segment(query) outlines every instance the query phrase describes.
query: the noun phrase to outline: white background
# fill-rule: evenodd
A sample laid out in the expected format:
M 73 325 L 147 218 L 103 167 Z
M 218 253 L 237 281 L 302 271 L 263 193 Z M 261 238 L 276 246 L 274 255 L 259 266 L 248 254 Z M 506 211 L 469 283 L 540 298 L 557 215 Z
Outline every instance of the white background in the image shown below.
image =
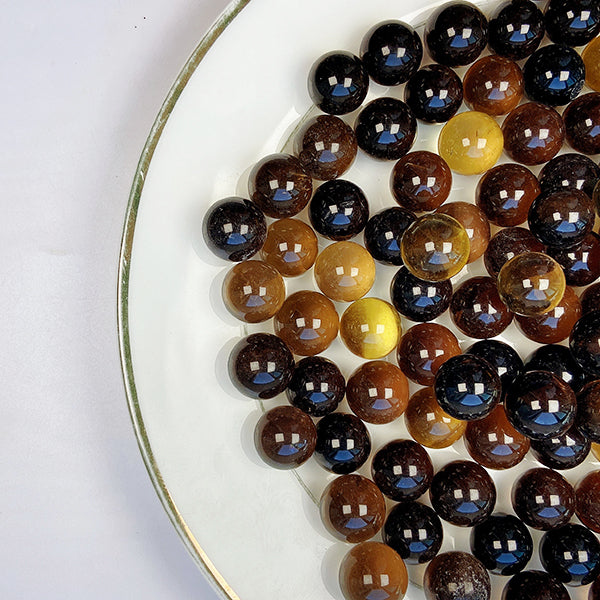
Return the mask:
M 0 220 L 0 363 L 1 367 L 0 460 L 0 597 L 10 599 L 118 599 L 123 598 L 212 600 L 216 597 L 180 541 L 157 498 L 138 451 L 125 400 L 118 353 L 116 317 L 116 291 L 119 243 L 129 190 L 139 156 L 154 119 L 174 79 L 199 40 L 226 5 L 226 0 L 36 0 L 0 1 L 0 72 L 1 90 L 0 197 L 3 211 Z

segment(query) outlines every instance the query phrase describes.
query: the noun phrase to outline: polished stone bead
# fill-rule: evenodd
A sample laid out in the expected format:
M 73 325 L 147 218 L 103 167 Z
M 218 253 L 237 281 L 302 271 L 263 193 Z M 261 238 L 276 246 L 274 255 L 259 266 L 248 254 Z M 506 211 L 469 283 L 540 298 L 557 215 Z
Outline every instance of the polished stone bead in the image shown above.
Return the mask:
M 307 461 L 312 455 L 315 449 L 317 436 L 315 426 L 311 418 L 300 410 L 292 406 L 280 406 L 267 411 L 258 422 L 255 429 L 255 444 L 262 459 L 269 465 L 279 469 L 288 469 L 297 467 Z
M 494 337 L 500 334 L 509 326 L 513 319 L 513 315 L 501 299 L 494 279 L 487 277 L 474 277 L 465 281 L 459 288 L 454 291 L 450 307 L 450 312 L 453 322 L 461 332 L 473 338 L 482 339 Z
M 268 216 L 277 219 L 287 217 L 291 217 L 303 210 L 308 203 L 312 194 L 312 178 L 304 169 L 298 158 L 287 154 L 274 154 L 266 157 L 256 164 L 249 176 L 249 192 L 251 200 Z
M 597 36 L 600 31 L 600 6 L 595 0 L 550 0 L 545 11 L 545 21 L 547 35 L 553 42 L 573 46 L 583 46 Z
M 588 473 L 577 485 L 575 489 L 576 499 L 576 513 L 583 524 L 595 532 L 600 534 L 600 470 L 595 470 Z
M 595 377 L 600 377 L 600 311 L 596 310 L 581 317 L 574 326 L 569 339 L 569 343 L 572 354 L 580 366 L 591 375 Z
M 329 532 L 335 537 L 349 543 L 358 543 L 368 540 L 378 533 L 384 523 L 386 512 L 385 501 L 383 495 L 374 483 L 365 477 L 357 474 L 347 474 L 334 479 L 323 491 L 320 501 L 320 512 L 322 521 Z
M 507 391 L 504 402 L 507 415 L 512 425 L 519 431 L 533 440 L 541 440 L 555 437 L 565 433 L 574 422 L 576 407 L 576 398 L 572 388 L 556 375 L 548 371 L 527 371 L 515 379 Z
M 527 0 L 510 0 L 500 4 L 493 14 L 489 22 L 489 44 L 491 49 L 498 54 L 516 60 L 524 59 L 533 53 L 539 46 L 544 36 L 545 28 L 543 14 L 533 1 Z
M 511 578 L 503 589 L 501 600 L 570 600 L 570 596 L 565 586 L 549 574 L 542 571 L 530 570 L 532 571 L 522 571 Z
M 416 119 L 408 105 L 400 100 L 388 97 L 374 99 L 362 109 L 357 118 L 355 125 L 355 130 L 358 146 L 369 155 L 375 158 L 383 160 L 396 160 L 405 155 L 411 148 L 416 137 L 417 129 Z
M 233 349 L 229 357 L 228 368 L 231 380 L 237 389 L 245 395 L 254 398 L 269 399 L 284 391 L 290 381 L 295 364 L 293 356 L 285 343 L 279 338 L 273 335 L 264 333 L 256 333 L 241 339 Z
M 253 203 L 240 197 L 230 197 L 221 200 L 212 205 L 207 212 L 203 221 L 203 237 L 209 249 L 220 258 L 236 262 L 244 261 L 256 254 L 262 247 L 266 239 L 267 227 L 265 218 L 261 210 Z
M 375 280 L 375 263 L 368 251 L 362 245 L 348 241 L 341 241 L 332 244 L 324 248 L 318 256 L 314 268 L 314 275 L 318 286 L 325 295 L 333 300 L 343 302 L 351 302 L 364 296 L 371 288 Z
M 518 255 L 527 252 L 544 252 L 544 246 L 533 235 L 529 230 L 521 227 L 507 227 L 495 233 L 492 237 L 484 255 L 484 264 L 490 276 L 497 277 L 501 269 L 506 262 Z
M 423 121 L 431 123 L 442 123 L 448 121 L 459 109 L 463 101 L 463 85 L 459 76 L 451 68 L 437 64 L 431 64 L 423 67 L 407 82 L 404 93 L 404 99 L 417 118 Z
M 415 441 L 406 439 L 398 439 L 388 443 L 379 450 L 374 456 L 371 469 L 373 480 L 384 495 L 397 502 L 416 500 L 428 490 L 433 476 L 433 466 L 427 451 Z
M 573 153 L 568 153 L 557 156 L 547 163 L 542 169 L 539 176 L 540 185 L 543 192 L 547 193 L 558 190 L 569 189 L 576 189 L 585 192 L 591 199 L 593 194 L 594 188 L 600 178 L 600 167 L 588 157 L 581 154 Z
M 513 379 L 523 371 L 523 362 L 518 353 L 514 348 L 507 343 L 497 340 L 488 340 L 477 341 L 464 352 L 472 354 L 484 359 L 494 367 L 501 381 L 504 393 Z
M 393 207 L 385 209 L 371 217 L 367 223 L 364 233 L 364 240 L 366 248 L 374 259 L 385 264 L 399 266 L 403 264 L 400 247 L 403 233 L 416 218 L 414 212 L 402 207 Z
M 600 573 L 600 543 L 594 534 L 585 527 L 577 524 L 567 524 L 545 533 L 540 541 L 540 558 L 544 569 L 567 585 L 574 586 L 580 586 L 590 584 Z
M 276 333 L 289 347 L 296 354 L 303 356 L 313 356 L 325 350 L 337 336 L 339 324 L 339 318 L 332 301 L 323 295 L 313 291 L 301 291 L 292 294 L 285 300 L 281 308 L 274 318 L 274 328 Z
M 454 218 L 463 226 L 469 238 L 470 248 L 468 263 L 472 263 L 483 255 L 489 243 L 491 235 L 489 222 L 484 212 L 477 206 L 471 203 L 460 201 L 457 201 L 443 204 L 436 212 L 440 214 L 445 214 Z
M 599 309 L 600 305 L 600 282 L 589 286 L 586 288 L 580 298 L 582 306 L 582 311 L 584 315 Z
M 435 474 L 430 489 L 430 498 L 433 508 L 441 518 L 454 525 L 471 527 L 486 520 L 493 511 L 496 501 L 496 490 L 493 480 L 484 468 L 472 461 L 458 460 L 447 464 Z
M 428 151 L 416 151 L 408 154 L 401 158 L 394 166 L 391 178 L 391 191 L 398 204 L 406 209 L 417 212 L 433 211 L 445 202 L 449 195 L 452 184 L 452 173 L 446 162 L 438 155 Z
M 563 115 L 565 124 L 566 138 L 568 142 L 575 150 L 588 154 L 596 154 L 600 153 L 600 93 L 595 92 L 584 95 L 572 101 L 567 107 Z
M 317 441 L 315 451 L 315 457 L 318 463 L 326 469 L 337 474 L 348 474 L 360 468 L 368 459 L 371 449 L 371 440 L 367 428 L 359 418 L 350 414 L 335 412 L 323 417 L 317 424 Z
M 593 90 L 597 92 L 600 91 L 600 37 L 597 37 L 588 44 L 583 51 L 582 57 L 586 71 L 586 84 Z
M 472 458 L 481 465 L 489 469 L 508 469 L 520 463 L 525 457 L 530 447 L 530 440 L 514 428 L 508 420 L 503 405 L 497 405 L 492 412 L 482 419 L 469 422 L 464 437 L 466 448 Z
M 530 206 L 541 190 L 538 180 L 534 174 L 524 166 L 512 163 L 508 163 L 491 168 L 480 180 L 477 187 L 475 200 L 477 205 L 483 211 L 490 222 L 501 227 L 506 227 L 520 225 L 526 221 Z
M 287 398 L 292 405 L 302 410 L 313 417 L 321 417 L 336 410 L 345 395 L 346 382 L 337 365 L 330 360 L 320 356 L 305 357 L 297 363 L 286 391 Z
M 424 37 L 429 53 L 435 62 L 448 66 L 465 66 L 476 60 L 487 45 L 488 35 L 488 25 L 486 17 L 478 8 L 468 2 L 458 1 L 444 3 L 441 7 L 432 11 L 426 22 Z
M 547 253 L 559 263 L 564 272 L 567 285 L 576 286 L 586 286 L 594 282 L 600 275 L 600 236 L 592 231 L 584 237 L 582 242 L 576 246 L 565 248 L 560 248 L 548 247 Z
M 544 163 L 552 159 L 560 151 L 565 139 L 565 129 L 564 122 L 560 114 L 552 108 L 536 102 L 530 102 L 521 105 L 511 111 L 504 121 L 502 127 L 504 138 L 504 150 L 513 161 L 527 165 L 536 165 Z
M 576 424 L 583 435 L 592 442 L 600 443 L 600 380 L 596 380 L 587 384 L 581 389 L 577 395 L 577 417 Z
M 549 371 L 553 373 L 566 383 L 577 393 L 587 381 L 587 377 L 584 371 L 575 360 L 569 348 L 565 346 L 552 344 L 539 347 L 530 355 L 525 363 L 525 370 L 528 371 L 540 370 Z
M 576 426 L 571 426 L 567 432 L 559 436 L 532 442 L 531 449 L 532 454 L 540 463 L 549 468 L 557 470 L 565 470 L 573 468 L 579 465 L 586 459 L 589 454 L 591 446 L 590 441 L 585 438 Z
M 440 519 L 430 507 L 418 502 L 404 502 L 393 507 L 387 518 L 383 530 L 383 540 L 390 546 L 409 564 L 422 564 L 428 562 L 439 552 L 443 539 L 443 527 Z
M 369 423 L 380 424 L 392 422 L 403 414 L 408 403 L 409 395 L 408 379 L 397 366 L 391 363 L 383 361 L 370 361 L 363 364 L 354 371 L 348 380 L 346 390 L 347 401 L 352 412 L 364 421 Z
M 427 600 L 489 600 L 491 592 L 490 578 L 484 566 L 473 556 L 465 552 L 452 551 L 437 555 L 428 565 L 424 577 L 423 584 Z
M 324 112 L 334 115 L 341 115 L 349 113 L 355 110 L 361 105 L 367 94 L 369 85 L 369 77 L 366 69 L 361 60 L 351 53 L 343 51 L 334 51 L 326 54 L 318 59 L 313 65 L 308 78 L 308 86 L 310 95 L 314 103 Z
M 562 475 L 548 468 L 533 468 L 522 474 L 513 484 L 511 498 L 513 509 L 519 518 L 532 528 L 540 530 L 549 530 L 568 523 L 575 511 L 575 494 L 573 488 Z
M 329 115 L 319 115 L 306 123 L 299 135 L 297 153 L 302 166 L 314 179 L 323 180 L 330 180 L 339 177 L 349 169 L 355 160 L 358 149 L 356 138 L 353 129 L 340 118 Z
M 425 386 L 430 386 L 434 383 L 436 374 L 443 363 L 452 357 L 460 354 L 461 350 L 457 338 L 448 328 L 436 323 L 424 323 L 415 325 L 406 331 L 401 340 L 397 352 L 398 363 L 404 374 L 412 381 Z
M 384 86 L 392 86 L 404 83 L 419 69 L 423 55 L 423 46 L 419 34 L 409 25 L 403 22 L 390 20 L 377 24 L 364 37 L 361 46 L 361 57 L 366 70 L 374 81 Z

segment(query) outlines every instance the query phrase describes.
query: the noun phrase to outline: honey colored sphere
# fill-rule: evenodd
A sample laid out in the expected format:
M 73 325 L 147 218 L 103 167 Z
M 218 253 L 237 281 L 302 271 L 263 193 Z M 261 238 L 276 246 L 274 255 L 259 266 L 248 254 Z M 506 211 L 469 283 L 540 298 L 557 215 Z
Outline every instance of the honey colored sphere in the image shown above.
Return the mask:
M 412 274 L 420 279 L 428 281 L 439 281 L 448 280 L 458 273 L 467 263 L 470 253 L 470 246 L 469 237 L 464 227 L 455 218 L 439 213 L 435 213 L 422 216 L 406 229 L 401 242 L 401 254 L 405 265 Z
M 275 316 L 274 321 L 275 332 L 287 345 L 293 353 L 303 356 L 313 356 L 325 350 L 337 336 L 339 324 L 339 318 L 332 301 L 320 293 L 311 291 L 301 291 L 288 296 L 281 308 Z
M 597 92 L 600 92 L 600 37 L 597 37 L 587 45 L 583 51 L 582 56 L 585 67 L 586 77 L 585 82 L 591 89 Z
M 318 252 L 318 243 L 317 238 L 312 228 L 302 221 L 290 218 L 286 218 L 274 222 L 268 227 L 267 236 L 261 255 L 264 261 L 276 269 L 285 277 L 295 277 L 304 273 L 313 266 Z
M 340 335 L 347 348 L 356 355 L 369 360 L 385 357 L 396 348 L 401 336 L 401 322 L 398 314 L 392 305 L 380 299 L 374 298 L 363 298 L 351 304 L 343 313 L 340 323 Z
M 502 299 L 512 312 L 525 316 L 534 316 L 543 314 L 548 312 L 558 305 L 565 293 L 566 283 L 564 274 L 559 264 L 547 255 L 539 252 L 527 252 L 516 256 L 504 264 L 498 275 L 498 290 Z
M 255 260 L 249 260 L 237 264 L 230 269 L 223 282 L 222 290 L 225 306 L 236 318 L 249 323 L 256 323 L 266 321 L 277 313 L 285 299 L 285 285 L 283 279 L 277 270 L 263 261 Z
M 317 284 L 325 295 L 334 300 L 344 302 L 352 302 L 364 296 L 371 288 L 375 280 L 375 263 L 369 252 L 362 246 L 354 242 L 342 241 L 327 246 L 317 257 L 314 273 Z
M 462 437 L 467 427 L 467 422 L 456 419 L 447 414 L 438 403 L 433 388 L 427 387 L 419 390 L 410 397 L 404 417 L 408 431 L 414 440 L 426 447 L 434 449 L 445 448 L 450 446 Z
M 463 175 L 471 175 L 483 173 L 494 166 L 502 153 L 504 142 L 502 131 L 494 118 L 482 112 L 474 111 L 468 111 L 454 116 L 444 125 L 438 140 L 438 152 L 452 170 Z
M 400 600 L 404 597 L 408 584 L 408 575 L 404 561 L 391 547 L 379 542 L 363 542 L 350 550 L 343 559 L 340 568 L 339 579 L 341 590 L 346 600 L 371 600 L 375 599 Z
M 443 204 L 437 211 L 438 213 L 445 214 L 454 218 L 463 226 L 469 238 L 470 248 L 468 263 L 472 263 L 483 255 L 486 250 L 490 240 L 491 234 L 489 222 L 484 212 L 477 206 L 466 202 L 459 201 Z

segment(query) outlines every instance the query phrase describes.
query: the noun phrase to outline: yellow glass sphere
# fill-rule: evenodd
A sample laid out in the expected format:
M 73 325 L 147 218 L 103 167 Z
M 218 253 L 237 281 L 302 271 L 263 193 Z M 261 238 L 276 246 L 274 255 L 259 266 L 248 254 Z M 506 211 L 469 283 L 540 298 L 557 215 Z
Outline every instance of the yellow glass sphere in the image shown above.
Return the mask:
M 343 341 L 350 351 L 363 358 L 371 360 L 385 357 L 397 347 L 401 336 L 401 322 L 398 314 L 392 305 L 380 299 L 374 298 L 363 298 L 351 304 L 343 314 L 340 323 L 340 335 Z
M 484 113 L 476 111 L 468 111 L 456 115 L 447 122 L 440 133 L 438 141 L 438 152 L 452 170 L 463 175 L 481 174 L 493 167 L 502 154 L 504 142 L 502 131 L 495 119 Z
M 317 257 L 314 273 L 317 284 L 323 293 L 330 298 L 337 301 L 350 302 L 357 300 L 365 295 L 371 288 L 375 280 L 375 263 L 369 252 L 362 246 L 354 242 L 342 241 L 327 246 Z
M 600 92 L 600 37 L 597 37 L 587 45 L 583 51 L 582 56 L 585 65 L 586 83 L 591 89 L 597 92 Z
M 449 279 L 458 273 L 467 263 L 470 253 L 470 244 L 469 237 L 464 227 L 453 217 L 440 213 L 431 213 L 418 218 L 407 228 L 402 237 L 401 244 L 401 253 L 404 264 L 411 273 L 421 279 L 428 281 L 441 281 Z

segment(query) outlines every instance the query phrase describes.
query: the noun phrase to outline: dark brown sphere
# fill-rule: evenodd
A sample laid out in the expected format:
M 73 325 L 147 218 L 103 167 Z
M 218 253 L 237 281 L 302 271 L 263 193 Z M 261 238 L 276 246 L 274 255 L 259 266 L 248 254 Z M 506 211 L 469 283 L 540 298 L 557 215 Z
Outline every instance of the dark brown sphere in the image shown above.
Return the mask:
M 593 92 L 581 96 L 572 101 L 566 108 L 563 117 L 565 123 L 567 142 L 576 150 L 585 154 L 596 154 L 600 153 L 600 93 Z
M 491 235 L 489 222 L 484 212 L 478 206 L 466 202 L 458 201 L 444 204 L 436 212 L 448 215 L 456 219 L 465 229 L 469 238 L 470 248 L 468 263 L 472 263 L 483 255 L 488 246 Z
M 453 551 L 437 555 L 428 565 L 425 572 L 423 584 L 427 600 L 489 600 L 491 592 L 491 586 L 489 574 L 481 562 L 473 556 L 465 552 Z
M 544 252 L 544 246 L 533 235 L 529 230 L 521 227 L 508 227 L 499 231 L 492 237 L 484 255 L 484 263 L 487 271 L 493 278 L 497 277 L 503 265 L 511 259 L 520 254 L 527 252 Z
M 548 247 L 547 250 L 548 255 L 555 259 L 562 267 L 567 285 L 578 287 L 587 286 L 595 281 L 600 277 L 600 236 L 593 231 L 583 238 L 582 242 L 576 246 L 565 248 L 558 248 Z
M 596 443 L 600 443 L 600 380 L 597 379 L 588 383 L 581 389 L 577 395 L 577 410 L 576 423 L 578 428 L 584 436 L 592 442 Z
M 582 312 L 584 316 L 596 310 L 600 307 L 600 281 L 586 288 L 580 298 L 582 306 Z
M 575 489 L 576 499 L 576 514 L 585 526 L 597 533 L 600 533 L 600 470 L 594 470 L 586 475 L 577 485 Z

